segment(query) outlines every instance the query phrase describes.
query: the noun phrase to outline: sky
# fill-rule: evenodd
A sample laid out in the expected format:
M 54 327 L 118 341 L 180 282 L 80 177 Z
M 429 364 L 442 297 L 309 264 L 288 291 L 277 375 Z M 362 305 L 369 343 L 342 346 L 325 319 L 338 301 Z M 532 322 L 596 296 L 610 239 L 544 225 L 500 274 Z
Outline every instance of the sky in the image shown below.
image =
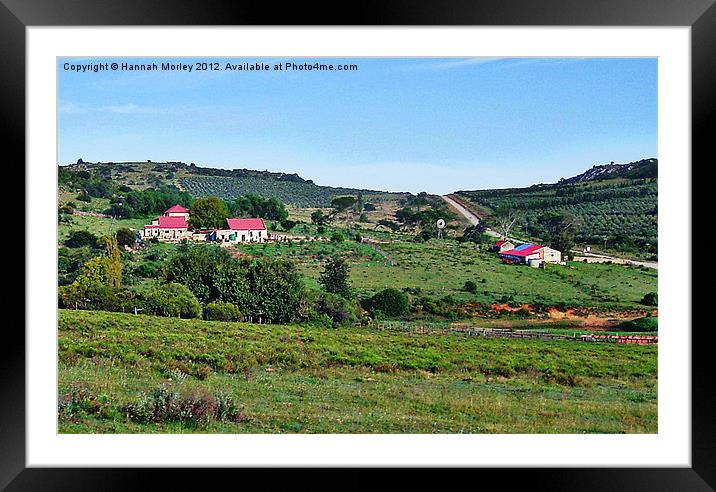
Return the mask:
M 579 174 L 593 165 L 657 157 L 657 58 L 313 58 L 309 59 L 251 58 L 59 58 L 58 63 L 58 164 L 74 163 L 80 158 L 90 162 L 155 161 L 180 161 L 206 167 L 243 168 L 296 173 L 321 185 L 444 194 L 459 190 L 529 186 Z M 285 70 L 285 63 L 357 64 L 357 71 Z M 226 70 L 226 64 L 267 63 L 270 71 Z M 122 64 L 157 64 L 159 70 L 121 70 Z M 72 67 L 106 63 L 107 70 L 77 72 Z M 161 70 L 163 63 L 192 65 L 192 70 Z M 216 63 L 221 70 L 195 70 L 200 62 Z M 121 65 L 117 71 L 110 68 L 113 62 Z

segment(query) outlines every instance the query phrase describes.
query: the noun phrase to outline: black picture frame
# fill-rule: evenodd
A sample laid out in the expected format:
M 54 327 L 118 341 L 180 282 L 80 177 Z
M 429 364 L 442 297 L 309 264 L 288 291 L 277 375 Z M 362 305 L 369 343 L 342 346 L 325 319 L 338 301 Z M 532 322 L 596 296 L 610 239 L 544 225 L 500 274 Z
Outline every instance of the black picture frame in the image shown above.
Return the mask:
M 266 25 L 347 25 L 538 26 L 691 26 L 692 111 L 692 162 L 708 163 L 713 153 L 709 129 L 716 127 L 716 0 L 535 0 L 386 1 L 364 1 L 354 5 L 297 2 L 279 7 L 267 1 L 115 0 L 0 0 L 0 92 L 5 156 L 15 162 L 25 162 L 25 28 L 31 26 L 61 26 Z M 487 469 L 452 476 L 450 480 L 478 480 L 486 485 L 495 479 L 511 487 L 521 482 L 530 489 L 563 490 L 714 490 L 716 483 L 716 433 L 713 367 L 709 362 L 709 326 L 692 331 L 692 468 L 536 469 L 509 470 Z M 23 333 L 15 327 L 13 336 L 6 324 L 3 355 L 0 359 L 0 490 L 126 490 L 146 482 L 148 475 L 161 479 L 165 488 L 188 488 L 193 480 L 206 480 L 205 471 L 185 469 L 155 470 L 108 469 L 81 469 L 25 468 L 25 343 Z M 271 488 L 305 483 L 313 488 L 366 488 L 376 485 L 362 470 L 336 470 L 338 477 L 302 480 L 309 470 L 292 470 L 288 477 L 264 470 L 241 470 L 241 487 L 256 479 L 272 484 Z M 425 482 L 425 470 L 414 470 L 403 479 L 402 488 Z M 211 482 L 218 482 L 238 473 L 232 470 L 211 470 Z

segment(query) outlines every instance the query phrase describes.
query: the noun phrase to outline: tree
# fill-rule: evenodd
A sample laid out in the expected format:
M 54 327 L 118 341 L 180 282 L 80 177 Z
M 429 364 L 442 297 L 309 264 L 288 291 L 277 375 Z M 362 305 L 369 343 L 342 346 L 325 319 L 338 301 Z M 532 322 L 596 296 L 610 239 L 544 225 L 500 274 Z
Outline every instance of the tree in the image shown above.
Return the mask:
M 84 246 L 88 246 L 92 248 L 97 247 L 98 237 L 88 231 L 84 230 L 77 230 L 75 231 L 71 231 L 68 237 L 64 243 L 66 247 L 73 248 L 79 248 Z
M 119 228 L 116 232 L 117 243 L 121 246 L 126 246 L 131 248 L 135 246 L 136 241 L 136 237 L 135 233 L 128 228 Z
M 121 253 L 118 246 L 117 240 L 115 236 L 103 236 L 100 240 L 105 248 L 106 258 L 108 259 L 109 277 L 109 287 L 120 287 L 122 280 Z
M 519 210 L 513 208 L 501 207 L 496 210 L 492 217 L 503 239 L 508 239 L 509 233 L 510 231 L 517 221 L 521 219 L 523 215 Z
M 319 281 L 324 288 L 326 292 L 334 293 L 340 295 L 345 298 L 350 298 L 349 277 L 349 266 L 345 260 L 340 258 L 335 257 L 328 260 L 324 267 L 324 270 L 320 273 Z
M 324 214 L 322 210 L 318 209 L 312 213 L 310 217 L 313 224 L 320 226 L 325 225 L 327 221 L 327 217 Z
M 543 234 L 550 247 L 559 251 L 564 255 L 568 254 L 575 243 L 576 237 L 580 230 L 583 223 L 580 218 L 572 214 L 563 212 L 552 212 L 542 216 L 539 221 L 540 225 L 540 229 L 544 231 Z
M 197 318 L 201 316 L 201 306 L 196 298 L 189 288 L 184 285 L 176 283 L 169 283 L 153 288 L 143 295 L 145 309 L 149 313 L 161 316 L 188 318 Z
M 221 228 L 224 224 L 226 219 L 229 214 L 225 203 L 219 198 L 211 196 L 211 197 L 197 199 L 192 205 L 190 213 L 190 227 L 193 229 L 204 229 Z
M 373 314 L 378 316 L 393 317 L 403 316 L 409 312 L 409 302 L 406 294 L 394 288 L 386 288 L 376 294 L 368 300 L 368 308 Z
M 331 207 L 334 209 L 330 215 L 331 219 L 336 217 L 341 213 L 350 209 L 355 205 L 356 201 L 355 197 L 351 196 L 342 196 L 333 198 L 331 202 Z
M 491 240 L 486 234 L 487 228 L 484 224 L 480 223 L 468 227 L 464 230 L 463 235 L 463 240 L 468 241 L 475 243 L 483 243 Z

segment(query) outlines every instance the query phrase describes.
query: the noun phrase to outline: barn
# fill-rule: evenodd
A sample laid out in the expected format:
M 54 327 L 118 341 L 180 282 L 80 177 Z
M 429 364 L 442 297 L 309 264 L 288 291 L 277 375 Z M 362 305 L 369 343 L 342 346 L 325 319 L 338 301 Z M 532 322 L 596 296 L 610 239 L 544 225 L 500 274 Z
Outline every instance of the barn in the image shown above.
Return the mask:
M 537 244 L 526 243 L 507 250 L 501 251 L 498 253 L 501 258 L 509 262 L 529 264 L 531 260 L 548 263 L 559 263 L 561 260 L 561 253 L 557 250 Z

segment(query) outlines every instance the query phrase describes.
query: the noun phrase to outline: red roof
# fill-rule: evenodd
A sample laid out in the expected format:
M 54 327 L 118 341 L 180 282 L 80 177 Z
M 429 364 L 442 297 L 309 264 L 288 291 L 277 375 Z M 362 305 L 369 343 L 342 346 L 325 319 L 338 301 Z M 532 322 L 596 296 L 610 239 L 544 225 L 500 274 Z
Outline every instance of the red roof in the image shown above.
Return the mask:
M 227 218 L 226 221 L 230 230 L 265 230 L 266 228 L 263 219 L 259 218 Z
M 501 246 L 509 241 L 505 240 L 498 240 L 500 241 L 496 241 L 495 244 L 497 246 Z
M 535 244 L 531 244 L 523 248 L 524 245 L 520 246 L 519 249 L 514 249 L 503 251 L 498 254 L 501 256 L 505 256 L 526 257 L 535 253 L 545 246 Z
M 176 204 L 168 209 L 164 212 L 165 214 L 172 213 L 189 213 L 189 210 L 178 204 Z
M 188 228 L 188 223 L 184 217 L 175 217 L 159 216 L 158 219 L 158 225 L 145 225 L 144 228 L 175 229 Z

